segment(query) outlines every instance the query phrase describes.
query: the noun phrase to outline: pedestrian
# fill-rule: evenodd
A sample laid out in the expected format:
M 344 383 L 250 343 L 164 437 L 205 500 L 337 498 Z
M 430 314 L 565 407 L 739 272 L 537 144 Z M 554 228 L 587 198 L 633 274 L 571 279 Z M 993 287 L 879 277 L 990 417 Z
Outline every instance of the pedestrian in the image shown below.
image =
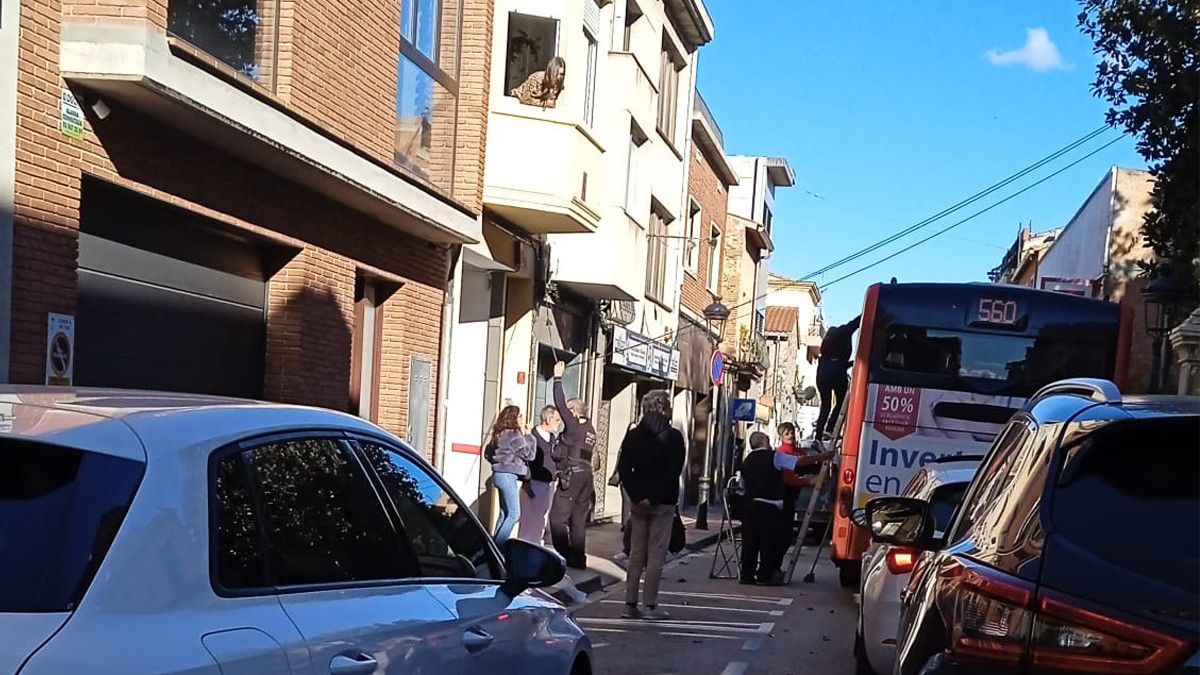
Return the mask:
M 816 383 L 820 398 L 820 410 L 814 431 L 814 437 L 819 440 L 828 440 L 832 435 L 847 392 L 848 382 L 847 371 L 851 365 L 853 333 L 858 330 L 861 320 L 861 314 L 846 324 L 829 328 L 822 341 L 816 376 Z
M 539 545 L 544 545 L 555 476 L 555 466 L 553 458 L 553 452 L 557 439 L 561 421 L 555 406 L 543 406 L 539 416 L 539 423 L 533 432 L 536 448 L 535 457 L 530 463 L 530 478 L 522 486 L 519 527 L 519 539 Z
M 807 466 L 817 465 L 832 458 L 834 452 L 826 452 L 812 457 L 791 455 L 772 449 L 769 438 L 764 432 L 754 432 L 749 439 L 751 450 L 742 463 L 745 505 L 742 521 L 742 542 L 740 584 L 778 584 L 782 562 L 790 541 L 791 521 L 784 515 L 784 475 L 789 472 L 793 474 Z
M 792 472 L 784 472 L 784 516 L 794 520 L 798 499 L 807 482 L 802 477 Z M 777 432 L 779 439 L 779 445 L 777 451 L 790 456 L 802 456 L 806 454 L 796 446 L 796 426 L 790 422 L 784 422 L 777 426 Z
M 566 366 L 561 360 L 554 365 L 553 395 L 556 409 L 564 425 L 554 447 L 553 458 L 555 462 L 558 489 L 554 493 L 549 516 L 551 538 L 555 549 L 563 556 L 569 568 L 586 569 L 586 532 L 595 502 L 595 488 L 593 474 L 593 459 L 596 436 L 595 428 L 588 419 L 587 406 L 581 398 L 566 399 L 562 379 Z
M 516 405 L 509 405 L 502 409 L 492 429 L 490 439 L 485 450 L 485 458 L 492 464 L 492 478 L 499 494 L 501 515 L 497 522 L 494 536 L 497 543 L 502 544 L 509 539 L 520 518 L 520 482 L 528 479 L 530 475 L 530 462 L 536 457 L 536 443 L 524 426 L 520 410 Z
M 670 614 L 658 608 L 657 599 L 663 568 L 668 550 L 679 494 L 679 483 L 685 460 L 685 446 L 682 434 L 670 424 L 670 396 L 666 390 L 654 390 L 646 393 L 641 402 L 642 418 L 638 426 L 627 433 L 622 442 L 618 467 L 621 480 L 632 501 L 630 523 L 631 547 L 626 578 L 626 606 L 622 612 L 622 618 L 643 618 L 651 620 L 667 620 Z M 644 612 L 639 609 L 639 592 L 643 574 L 645 578 Z

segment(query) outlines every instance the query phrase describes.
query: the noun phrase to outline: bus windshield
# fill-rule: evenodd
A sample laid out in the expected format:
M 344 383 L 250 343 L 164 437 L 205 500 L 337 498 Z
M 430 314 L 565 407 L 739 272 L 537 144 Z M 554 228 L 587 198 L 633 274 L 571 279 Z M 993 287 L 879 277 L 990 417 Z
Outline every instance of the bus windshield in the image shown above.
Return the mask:
M 1015 334 L 991 334 L 971 331 L 905 326 L 890 326 L 881 351 L 882 371 L 946 377 L 951 380 L 994 380 L 1003 381 L 1025 390 L 1067 377 L 1106 377 L 1110 375 L 1113 356 L 1112 340 L 1079 338 L 1073 339 L 1043 335 L 1037 337 Z M 948 383 L 944 388 L 961 389 Z

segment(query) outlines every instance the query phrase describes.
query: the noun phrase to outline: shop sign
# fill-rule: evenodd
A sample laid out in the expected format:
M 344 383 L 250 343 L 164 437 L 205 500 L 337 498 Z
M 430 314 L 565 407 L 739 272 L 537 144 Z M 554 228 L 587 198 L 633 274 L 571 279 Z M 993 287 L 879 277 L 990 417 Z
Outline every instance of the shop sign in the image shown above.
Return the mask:
M 611 364 L 667 380 L 677 379 L 679 366 L 679 352 L 667 345 L 635 332 L 619 327 L 613 327 L 612 351 L 610 357 Z

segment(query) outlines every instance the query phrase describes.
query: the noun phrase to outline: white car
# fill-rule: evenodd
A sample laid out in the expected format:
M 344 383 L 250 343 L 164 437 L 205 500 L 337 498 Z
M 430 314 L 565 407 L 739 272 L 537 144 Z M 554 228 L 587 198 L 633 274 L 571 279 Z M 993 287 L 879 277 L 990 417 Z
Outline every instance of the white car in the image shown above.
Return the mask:
M 910 549 L 872 542 L 863 556 L 857 633 L 854 650 L 859 675 L 875 673 L 892 673 L 900 613 L 900 595 L 906 584 L 920 552 Z M 935 536 L 942 536 L 977 469 L 983 457 L 951 456 L 926 464 L 914 476 L 902 495 L 930 502 L 936 523 Z
M 588 638 L 558 602 L 536 588 L 555 584 L 564 575 L 563 559 L 543 548 L 512 540 L 502 555 L 473 514 L 417 454 L 396 437 L 360 419 L 332 411 L 181 394 L 36 388 L 0 388 L 0 672 L 39 675 L 46 673 L 175 673 L 229 675 L 234 673 L 349 674 L 546 673 L 580 675 L 592 672 L 592 652 Z

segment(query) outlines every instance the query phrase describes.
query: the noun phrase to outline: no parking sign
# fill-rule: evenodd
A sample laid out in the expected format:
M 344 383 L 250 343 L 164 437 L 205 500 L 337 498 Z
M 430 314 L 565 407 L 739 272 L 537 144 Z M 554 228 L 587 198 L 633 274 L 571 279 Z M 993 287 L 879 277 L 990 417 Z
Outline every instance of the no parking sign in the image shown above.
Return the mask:
M 73 382 L 74 350 L 74 316 L 50 313 L 48 317 L 46 363 L 46 384 L 56 386 L 71 386 Z

